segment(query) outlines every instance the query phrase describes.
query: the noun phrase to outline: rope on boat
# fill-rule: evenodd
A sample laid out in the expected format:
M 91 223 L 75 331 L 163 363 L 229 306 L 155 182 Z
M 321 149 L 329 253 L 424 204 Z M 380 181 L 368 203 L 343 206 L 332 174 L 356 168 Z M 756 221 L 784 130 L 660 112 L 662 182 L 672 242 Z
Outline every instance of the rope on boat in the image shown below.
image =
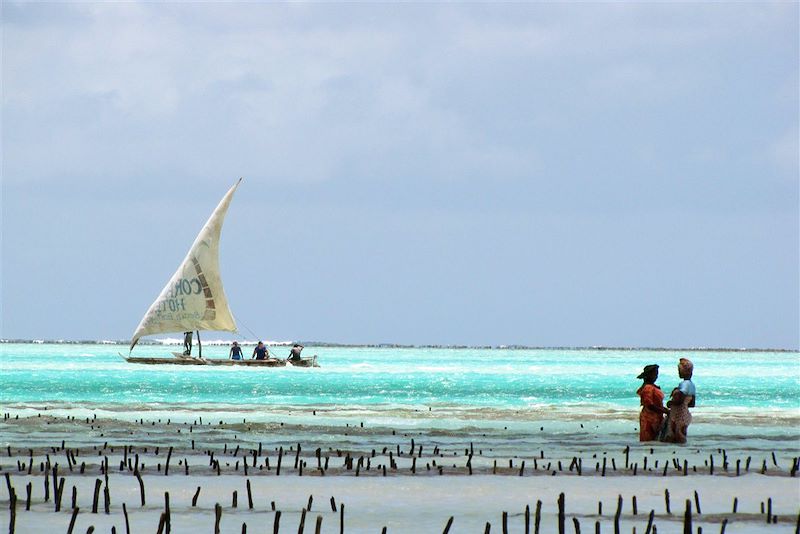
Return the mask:
M 238 324 L 245 328 L 252 337 L 253 335 L 253 341 L 257 341 L 261 339 L 248 327 L 244 323 L 237 319 L 235 319 L 237 323 Z

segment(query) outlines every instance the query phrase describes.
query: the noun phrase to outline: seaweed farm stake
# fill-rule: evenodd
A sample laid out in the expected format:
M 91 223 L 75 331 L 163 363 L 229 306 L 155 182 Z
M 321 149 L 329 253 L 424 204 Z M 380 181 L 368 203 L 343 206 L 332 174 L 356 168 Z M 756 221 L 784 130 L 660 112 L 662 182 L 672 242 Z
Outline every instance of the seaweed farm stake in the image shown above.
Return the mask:
M 273 534 L 277 534 L 279 533 L 279 529 L 281 513 L 280 511 L 276 511 L 273 526 Z
M 220 534 L 220 523 L 222 512 L 222 511 L 221 507 L 219 503 L 215 503 L 215 520 L 214 533 L 216 534 Z
M 94 494 L 93 498 L 92 513 L 95 514 L 97 513 L 98 502 L 100 489 L 102 484 L 102 479 L 96 479 L 95 484 Z
M 646 528 L 645 534 L 650 534 L 653 526 L 654 516 L 655 513 L 654 510 L 651 510 L 648 517 L 648 522 Z
M 454 517 L 452 516 L 450 516 L 443 531 L 443 534 L 448 534 L 454 519 Z
M 166 533 L 169 534 L 171 531 L 171 518 L 170 505 L 169 492 L 165 492 L 164 496 L 165 500 L 165 512 L 164 510 L 165 521 Z
M 69 525 L 67 530 L 67 534 L 72 534 L 76 520 L 77 516 L 79 512 L 79 508 L 75 507 L 73 511 Z
M 106 478 L 106 482 L 104 486 L 104 511 L 107 516 L 110 512 L 110 493 L 108 484 L 108 480 Z M 61 493 L 63 490 L 63 477 L 60 485 L 59 494 L 59 501 L 60 503 Z
M 526 505 L 525 510 L 524 516 L 525 534 L 530 534 L 530 509 L 529 505 Z
M 54 490 L 53 500 L 56 506 L 56 512 L 61 512 L 61 494 L 64 493 L 64 477 L 61 477 L 61 479 L 57 485 L 53 480 L 53 492 Z M 55 473 L 55 469 L 52 471 Z
M 298 530 L 298 534 L 303 534 L 304 530 L 305 517 L 306 517 L 307 510 L 304 507 L 301 512 L 300 522 L 299 525 Z
M 144 507 L 145 505 L 145 490 L 143 481 L 140 474 L 138 470 L 134 470 L 134 474 L 137 479 L 139 485 L 141 506 Z
M 685 503 L 684 524 L 684 531 L 683 529 L 684 534 L 693 534 L 692 525 L 692 505 L 690 500 L 686 499 Z
M 17 497 L 15 492 L 12 487 L 10 494 L 10 499 L 9 503 L 10 509 L 9 532 L 10 534 L 14 534 L 15 530 L 16 508 L 17 501 Z
M 126 530 L 126 534 L 130 534 L 130 527 L 128 514 L 126 504 L 125 502 L 122 506 L 124 518 Z

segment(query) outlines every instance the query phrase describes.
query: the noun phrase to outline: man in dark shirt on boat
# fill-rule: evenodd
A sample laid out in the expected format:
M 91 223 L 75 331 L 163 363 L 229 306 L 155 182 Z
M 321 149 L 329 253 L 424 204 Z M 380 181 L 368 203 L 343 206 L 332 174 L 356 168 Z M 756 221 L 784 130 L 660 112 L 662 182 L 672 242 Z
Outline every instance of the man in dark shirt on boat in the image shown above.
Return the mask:
M 288 361 L 295 362 L 301 361 L 301 353 L 304 347 L 299 344 L 294 344 L 293 348 L 291 349 L 290 354 Z
M 269 358 L 269 353 L 262 341 L 259 341 L 257 345 L 254 349 L 251 359 L 260 360 L 265 360 Z
M 192 331 L 184 332 L 184 350 L 183 355 L 188 356 L 191 354 L 193 333 Z
M 243 360 L 243 355 L 242 350 L 237 341 L 234 341 L 231 347 L 229 354 L 229 358 L 233 360 Z

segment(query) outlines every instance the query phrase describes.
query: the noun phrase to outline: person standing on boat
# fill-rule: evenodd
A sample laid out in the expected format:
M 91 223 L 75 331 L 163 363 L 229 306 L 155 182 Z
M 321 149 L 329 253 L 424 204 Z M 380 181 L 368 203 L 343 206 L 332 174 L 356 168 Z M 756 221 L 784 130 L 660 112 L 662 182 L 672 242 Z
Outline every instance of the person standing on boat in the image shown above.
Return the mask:
M 192 347 L 193 331 L 188 331 L 184 333 L 184 353 L 183 351 L 184 356 L 190 356 Z
M 295 343 L 293 347 L 290 352 L 289 361 L 296 362 L 301 361 L 301 353 L 304 347 L 305 346 Z
M 237 341 L 233 341 L 229 354 L 229 358 L 233 360 L 243 360 L 243 354 L 242 350 Z
M 663 423 L 663 416 L 670 411 L 663 407 L 664 394 L 655 383 L 658 377 L 658 365 L 653 364 L 645 366 L 642 372 L 637 378 L 643 379 L 643 385 L 637 390 L 637 394 L 640 396 L 642 408 L 640 415 L 640 442 L 657 440 Z
M 261 340 L 254 349 L 251 359 L 260 360 L 265 360 L 269 358 L 269 353 L 266 347 Z

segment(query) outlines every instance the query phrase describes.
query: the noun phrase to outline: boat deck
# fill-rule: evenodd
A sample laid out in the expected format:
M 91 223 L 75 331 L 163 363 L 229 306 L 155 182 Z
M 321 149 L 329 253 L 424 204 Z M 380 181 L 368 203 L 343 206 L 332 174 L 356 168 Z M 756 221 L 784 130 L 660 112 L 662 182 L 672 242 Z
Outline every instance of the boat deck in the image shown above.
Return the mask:
M 127 362 L 132 363 L 154 365 L 196 365 L 229 366 L 264 367 L 283 367 L 287 366 L 304 367 L 319 367 L 316 355 L 310 358 L 303 358 L 299 361 L 288 361 L 279 359 L 253 360 L 209 359 L 178 356 L 172 357 L 126 357 L 120 354 Z

